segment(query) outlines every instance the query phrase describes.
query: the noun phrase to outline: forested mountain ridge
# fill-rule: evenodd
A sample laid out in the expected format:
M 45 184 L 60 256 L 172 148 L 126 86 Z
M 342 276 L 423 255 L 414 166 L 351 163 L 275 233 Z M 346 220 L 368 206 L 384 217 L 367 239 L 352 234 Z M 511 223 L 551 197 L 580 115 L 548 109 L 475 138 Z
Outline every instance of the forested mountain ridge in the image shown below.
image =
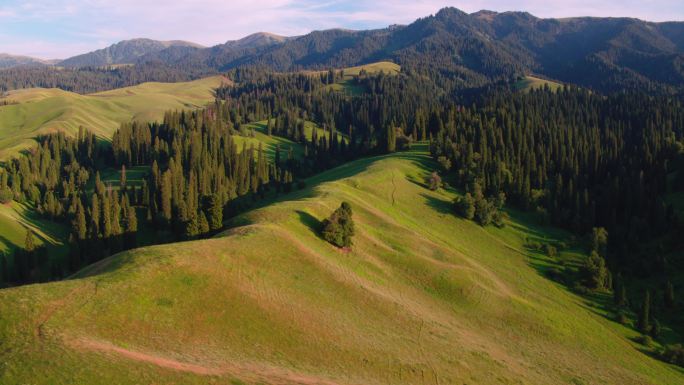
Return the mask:
M 407 70 L 429 74 L 448 91 L 482 87 L 500 81 L 509 81 L 519 76 L 531 74 L 576 84 L 602 92 L 613 92 L 628 88 L 665 92 L 680 90 L 684 87 L 684 22 L 658 23 L 629 18 L 609 18 L 583 17 L 559 19 L 542 19 L 525 12 L 498 12 L 484 11 L 468 14 L 455 8 L 445 8 L 434 15 L 418 19 L 409 25 L 359 31 L 336 29 L 317 31 L 298 37 L 287 37 L 264 33 L 259 33 L 207 48 L 184 42 L 161 42 L 145 39 L 125 41 L 104 49 L 64 60 L 60 65 L 81 70 L 94 79 L 107 78 L 106 83 L 133 85 L 140 78 L 150 81 L 188 80 L 240 67 L 258 65 L 275 71 L 288 72 L 306 69 L 323 69 L 347 67 L 379 61 L 393 61 Z M 0 89 L 33 86 L 44 86 L 47 81 L 61 88 L 74 90 L 69 74 L 47 67 L 38 74 L 34 68 L 30 78 L 47 79 L 36 85 L 22 75 L 30 69 L 13 68 L 13 72 L 0 71 Z M 93 68 L 113 64 L 135 64 L 134 68 L 116 73 L 101 73 L 103 69 Z M 163 69 L 151 72 L 150 66 Z M 104 84 L 96 90 L 108 89 Z
M 525 12 L 510 12 L 498 13 L 484 10 L 470 15 L 454 8 L 445 8 L 435 15 L 419 19 L 409 25 L 369 31 L 332 30 L 318 31 L 277 44 L 240 50 L 226 44 L 199 51 L 173 61 L 177 65 L 202 65 L 219 71 L 250 64 L 263 65 L 277 71 L 289 71 L 307 68 L 317 69 L 350 66 L 380 60 L 391 60 L 406 68 L 424 71 L 431 69 L 441 72 L 449 72 L 459 80 L 461 87 L 476 87 L 495 80 L 506 79 L 516 74 L 534 73 L 596 89 L 612 91 L 624 87 L 681 87 L 684 83 L 684 33 L 684 22 L 655 23 L 629 18 L 599 18 L 587 17 L 560 19 L 542 19 Z
M 26 56 L 14 55 L 4 53 L 0 53 L 0 69 L 9 68 L 18 66 L 35 65 L 47 65 L 51 63 L 51 61 L 46 61 L 44 60 Z
M 142 38 L 137 39 L 125 40 L 110 46 L 106 48 L 69 58 L 58 63 L 59 66 L 70 67 L 103 66 L 121 64 L 132 64 L 138 61 L 139 58 L 151 53 L 158 52 L 168 48 L 184 48 L 186 53 L 191 53 L 192 48 L 196 49 L 203 48 L 200 44 L 183 41 L 159 41 Z

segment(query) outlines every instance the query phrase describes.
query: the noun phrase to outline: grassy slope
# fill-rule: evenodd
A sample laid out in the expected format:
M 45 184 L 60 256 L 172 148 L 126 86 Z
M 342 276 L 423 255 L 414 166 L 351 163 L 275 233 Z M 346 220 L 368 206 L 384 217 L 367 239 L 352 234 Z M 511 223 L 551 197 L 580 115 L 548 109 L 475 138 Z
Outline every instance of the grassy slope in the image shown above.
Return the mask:
M 599 316 L 582 300 L 539 275 L 522 247 L 526 236 L 551 236 L 521 222 L 511 222 L 505 229 L 483 228 L 448 213 L 452 192 L 427 190 L 420 182 L 432 166 L 424 154 L 406 153 L 353 162 L 308 180 L 309 188 L 234 220 L 241 226 L 208 240 L 144 248 L 114 256 L 83 271 L 75 280 L 0 290 L 0 358 L 2 384 L 110 384 L 298 383 L 357 384 L 423 383 L 436 384 L 473 383 L 578 384 L 671 384 L 684 382 L 682 371 L 652 359 L 637 350 L 629 331 Z M 352 203 L 358 233 L 351 253 L 339 251 L 317 237 L 312 229 L 344 199 Z
M 343 78 L 340 82 L 326 86 L 323 90 L 332 90 L 341 92 L 346 91 L 353 95 L 357 95 L 362 93 L 365 91 L 362 86 L 357 85 L 352 81 L 355 76 L 358 76 L 361 71 L 364 70 L 369 74 L 377 74 L 381 72 L 388 74 L 396 74 L 401 71 L 401 67 L 397 64 L 391 62 L 383 61 L 343 69 Z M 320 74 L 325 73 L 328 71 L 317 71 L 311 73 Z
M 63 130 L 72 134 L 77 133 L 80 126 L 84 126 L 102 138 L 109 139 L 121 123 L 135 119 L 143 121 L 151 121 L 160 119 L 165 111 L 173 109 L 199 108 L 214 99 L 213 90 L 223 82 L 224 78 L 218 76 L 185 83 L 148 83 L 90 95 L 82 95 L 57 89 L 45 89 L 39 88 L 11 91 L 8 98 L 20 103 L 0 107 L 0 159 L 5 159 L 32 145 L 37 135 Z
M 563 85 L 560 83 L 531 76 L 526 76 L 524 79 L 519 81 L 514 85 L 515 89 L 520 90 L 526 91 L 532 89 L 541 88 L 548 84 L 550 89 L 555 91 Z
M 57 259 L 67 258 L 68 252 L 68 248 L 66 244 L 69 231 L 68 227 L 62 224 L 43 218 L 27 205 L 13 202 L 10 204 L 0 204 L 0 254 L 12 254 L 16 248 L 24 246 L 26 237 L 27 229 L 31 229 L 35 236 L 36 243 L 47 247 L 50 258 Z
M 244 143 L 249 149 L 252 144 L 256 150 L 261 142 L 265 153 L 270 160 L 274 160 L 275 154 L 276 146 L 280 146 L 282 159 L 286 159 L 288 150 L 291 148 L 293 149 L 293 154 L 296 158 L 304 156 L 304 148 L 301 143 L 298 143 L 286 138 L 274 135 L 267 136 L 267 121 L 265 120 L 244 125 L 248 129 L 253 130 L 254 136 L 248 136 L 234 135 L 233 137 L 239 150 L 241 151 Z M 311 121 L 305 121 L 304 129 L 308 140 L 312 140 L 313 131 L 316 130 L 318 137 L 323 137 L 325 134 L 330 140 L 330 132 L 326 135 L 326 131 Z M 346 140 L 345 134 L 339 133 L 339 140 Z

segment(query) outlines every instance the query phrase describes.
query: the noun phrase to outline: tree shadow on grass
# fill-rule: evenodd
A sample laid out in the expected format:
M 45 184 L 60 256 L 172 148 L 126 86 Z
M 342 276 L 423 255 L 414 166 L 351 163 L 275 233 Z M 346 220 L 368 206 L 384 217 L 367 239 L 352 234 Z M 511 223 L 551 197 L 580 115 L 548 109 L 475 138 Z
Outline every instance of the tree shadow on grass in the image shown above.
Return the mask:
M 301 223 L 308 227 L 316 236 L 320 238 L 320 230 L 322 226 L 322 222 L 315 217 L 309 213 L 301 210 L 297 210 L 296 212 L 298 215 Z
M 425 199 L 428 206 L 432 208 L 438 212 L 442 214 L 449 214 L 453 213 L 452 207 L 452 203 L 450 201 L 437 198 L 433 196 L 423 193 L 419 195 Z

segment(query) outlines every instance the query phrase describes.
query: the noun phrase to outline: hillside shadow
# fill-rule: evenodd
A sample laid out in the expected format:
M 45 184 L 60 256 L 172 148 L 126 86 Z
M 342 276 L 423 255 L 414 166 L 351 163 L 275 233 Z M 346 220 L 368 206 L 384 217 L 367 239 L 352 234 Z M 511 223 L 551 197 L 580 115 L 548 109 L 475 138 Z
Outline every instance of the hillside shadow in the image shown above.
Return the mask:
M 63 226 L 63 225 L 48 219 L 44 219 L 40 218 L 38 213 L 31 207 L 25 207 L 24 211 L 14 210 L 20 219 L 19 223 L 24 227 L 32 229 L 35 237 L 39 239 L 46 245 L 54 247 L 60 247 L 66 243 L 63 239 L 64 233 L 55 229 Z
M 6 246 L 6 250 L 4 251 L 6 254 L 10 254 L 13 253 L 16 248 L 19 248 L 19 245 L 14 244 L 13 242 L 3 235 L 0 234 L 0 244 L 4 244 Z M 4 253 L 0 249 L 0 254 Z

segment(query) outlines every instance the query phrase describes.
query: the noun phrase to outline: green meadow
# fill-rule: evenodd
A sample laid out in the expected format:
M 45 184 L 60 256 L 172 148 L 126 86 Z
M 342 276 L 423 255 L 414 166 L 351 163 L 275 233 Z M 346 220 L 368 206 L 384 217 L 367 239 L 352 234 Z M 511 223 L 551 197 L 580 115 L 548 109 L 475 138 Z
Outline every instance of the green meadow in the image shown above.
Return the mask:
M 548 80 L 543 79 L 532 76 L 526 76 L 521 80 L 520 80 L 514 84 L 514 88 L 517 90 L 527 91 L 533 89 L 538 89 L 547 86 L 552 90 L 556 90 L 562 87 L 562 84 L 554 81 Z

